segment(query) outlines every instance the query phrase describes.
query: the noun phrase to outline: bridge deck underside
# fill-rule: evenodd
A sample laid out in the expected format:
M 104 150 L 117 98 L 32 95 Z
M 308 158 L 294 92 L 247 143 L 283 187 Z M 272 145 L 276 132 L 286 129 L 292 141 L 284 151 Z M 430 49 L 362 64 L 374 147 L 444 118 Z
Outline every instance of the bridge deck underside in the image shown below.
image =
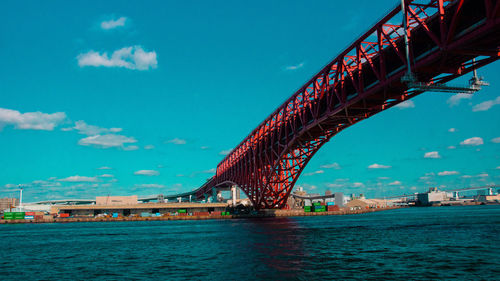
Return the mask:
M 286 201 L 297 179 L 307 163 L 320 147 L 345 128 L 422 93 L 421 90 L 409 88 L 401 79 L 406 70 L 405 49 L 402 25 L 389 24 L 394 22 L 401 10 L 396 8 L 316 75 L 263 122 L 218 165 L 216 175 L 196 192 L 198 197 L 211 192 L 211 188 L 227 181 L 236 183 L 248 196 L 256 208 L 281 208 L 286 205 Z M 500 51 L 500 0 L 434 1 L 407 1 L 406 9 L 410 31 L 410 63 L 420 82 L 431 84 L 445 83 L 498 59 Z M 470 63 L 473 58 L 477 59 L 475 64 Z

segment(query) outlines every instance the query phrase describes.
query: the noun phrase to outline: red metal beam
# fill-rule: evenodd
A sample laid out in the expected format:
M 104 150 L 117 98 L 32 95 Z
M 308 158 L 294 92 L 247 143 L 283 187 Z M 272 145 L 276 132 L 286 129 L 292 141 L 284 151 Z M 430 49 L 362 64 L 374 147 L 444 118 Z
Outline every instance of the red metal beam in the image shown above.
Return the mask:
M 390 23 L 401 10 L 396 7 L 312 78 L 255 129 L 218 165 L 216 175 L 197 192 L 197 197 L 209 193 L 213 187 L 236 183 L 246 193 L 256 208 L 282 208 L 302 171 L 313 156 L 330 138 L 340 131 L 387 108 L 423 92 L 410 89 L 400 81 L 406 70 L 406 62 L 402 48 L 402 26 Z M 427 4 L 407 1 L 411 33 L 410 39 L 412 51 L 418 58 L 412 59 L 413 69 L 430 83 L 449 81 L 471 71 L 470 58 L 481 55 L 490 57 L 477 63 L 474 67 L 480 67 L 498 59 L 498 41 L 487 37 L 500 34 L 500 21 L 493 16 L 499 13 L 500 0 L 485 1 L 487 14 L 483 23 L 466 25 L 461 19 L 474 12 L 474 7 L 482 4 L 473 0 L 430 0 Z M 439 26 L 439 35 L 431 27 Z M 441 76 L 447 72 L 453 73 L 447 76 Z M 458 33 L 462 34 L 459 39 L 455 38 Z

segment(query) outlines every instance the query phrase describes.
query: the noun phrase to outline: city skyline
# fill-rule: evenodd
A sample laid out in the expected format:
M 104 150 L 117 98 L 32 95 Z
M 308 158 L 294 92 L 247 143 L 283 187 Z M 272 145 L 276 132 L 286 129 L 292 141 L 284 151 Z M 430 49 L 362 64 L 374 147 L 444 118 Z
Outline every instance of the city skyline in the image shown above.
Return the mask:
M 4 156 L 0 162 L 0 194 L 7 197 L 23 184 L 26 201 L 67 198 L 85 198 L 108 194 L 117 195 L 171 194 L 196 189 L 215 173 L 216 165 L 266 117 L 328 61 L 394 5 L 394 1 L 384 1 L 368 10 L 356 14 L 347 12 L 338 4 L 319 2 L 311 6 L 303 3 L 274 2 L 261 9 L 259 3 L 249 4 L 160 3 L 139 9 L 121 7 L 113 1 L 91 8 L 57 1 L 52 3 L 35 4 L 23 10 L 16 3 L 8 3 L 0 24 L 4 66 L 0 72 L 0 154 Z M 499 76 L 500 66 L 497 62 L 478 70 L 492 85 L 473 95 L 460 94 L 426 93 L 359 123 L 336 136 L 318 152 L 305 169 L 295 187 L 301 186 L 309 192 L 339 191 L 346 193 L 363 193 L 371 197 L 424 191 L 431 186 L 448 188 L 499 183 L 500 177 L 500 110 L 499 83 L 494 78 Z M 467 84 L 469 75 L 449 84 Z M 329 28 L 331 18 L 344 24 Z

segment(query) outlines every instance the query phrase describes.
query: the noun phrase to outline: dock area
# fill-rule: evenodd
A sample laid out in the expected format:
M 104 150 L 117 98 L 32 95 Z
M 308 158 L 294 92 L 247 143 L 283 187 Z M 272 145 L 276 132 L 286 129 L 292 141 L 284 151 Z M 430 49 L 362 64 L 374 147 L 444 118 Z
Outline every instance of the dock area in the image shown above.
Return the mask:
M 385 208 L 376 208 L 352 210 L 346 208 L 342 208 L 337 211 L 315 212 L 304 212 L 304 210 L 297 209 L 287 210 L 264 210 L 249 214 L 229 214 L 224 214 L 217 212 L 211 214 L 195 215 L 194 213 L 183 215 L 173 215 L 167 214 L 159 216 L 152 216 L 146 217 L 138 216 L 116 217 L 58 217 L 52 218 L 30 219 L 0 220 L 0 224 L 40 223 L 60 223 L 83 222 L 108 222 L 131 221 L 153 221 L 188 220 L 214 220 L 237 219 L 265 218 L 280 217 L 320 216 L 339 215 L 348 215 L 369 213 L 388 210 L 397 209 L 402 207 L 389 207 Z

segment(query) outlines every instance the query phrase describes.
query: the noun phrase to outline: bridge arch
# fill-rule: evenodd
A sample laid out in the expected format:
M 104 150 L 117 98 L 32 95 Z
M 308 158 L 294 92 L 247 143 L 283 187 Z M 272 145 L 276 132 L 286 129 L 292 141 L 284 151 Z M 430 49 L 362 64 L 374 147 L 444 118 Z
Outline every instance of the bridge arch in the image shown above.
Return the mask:
M 215 175 L 198 190 L 197 194 L 207 193 L 213 187 L 228 181 L 236 184 L 245 192 L 256 208 L 282 208 L 302 171 L 317 151 L 337 133 L 358 122 L 390 108 L 428 90 L 447 89 L 451 91 L 459 88 L 443 87 L 445 83 L 499 59 L 500 55 L 500 0 L 453 0 L 449 1 L 435 0 L 404 0 L 405 23 L 393 24 L 400 20 L 401 6 L 396 7 L 329 63 L 269 116 L 220 162 Z M 410 50 L 405 57 L 405 34 L 408 36 Z M 412 69 L 414 73 L 407 73 L 406 69 Z

